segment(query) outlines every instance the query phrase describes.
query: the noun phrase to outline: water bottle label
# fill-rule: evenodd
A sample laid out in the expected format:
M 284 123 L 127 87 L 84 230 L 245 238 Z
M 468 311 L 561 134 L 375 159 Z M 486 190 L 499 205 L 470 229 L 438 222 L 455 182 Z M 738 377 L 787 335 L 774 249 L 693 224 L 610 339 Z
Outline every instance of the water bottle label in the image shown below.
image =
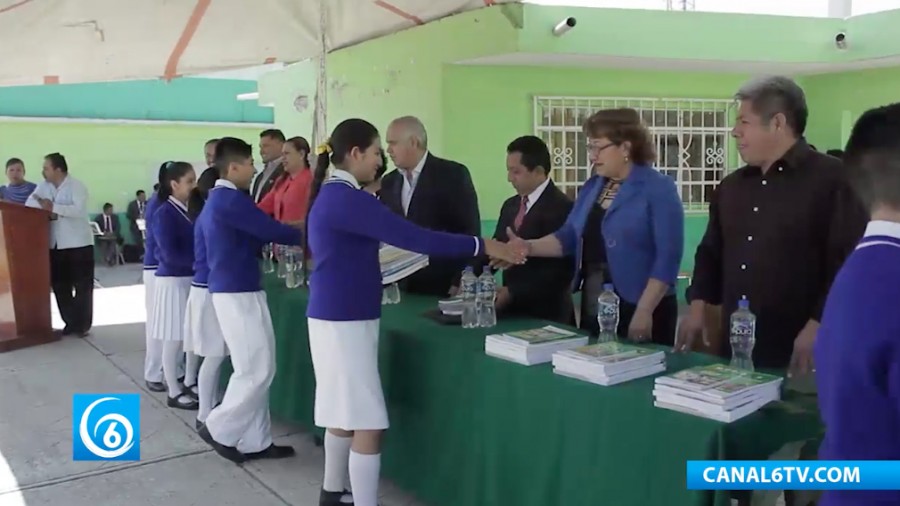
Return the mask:
M 599 309 L 598 314 L 605 316 L 616 316 L 617 312 L 618 312 L 618 308 L 616 304 L 610 303 L 601 303 Z
M 731 336 L 752 337 L 754 332 L 754 327 L 752 321 L 744 321 L 738 320 L 731 323 Z

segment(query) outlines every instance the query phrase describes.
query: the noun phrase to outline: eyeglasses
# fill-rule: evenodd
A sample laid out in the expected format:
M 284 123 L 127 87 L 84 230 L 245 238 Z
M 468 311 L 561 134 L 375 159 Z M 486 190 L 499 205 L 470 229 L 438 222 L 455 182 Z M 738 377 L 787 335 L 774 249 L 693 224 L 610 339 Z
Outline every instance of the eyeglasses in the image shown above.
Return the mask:
M 589 153 L 596 155 L 608 148 L 617 145 L 613 142 L 610 142 L 604 145 L 600 145 L 590 142 L 586 143 L 586 148 Z

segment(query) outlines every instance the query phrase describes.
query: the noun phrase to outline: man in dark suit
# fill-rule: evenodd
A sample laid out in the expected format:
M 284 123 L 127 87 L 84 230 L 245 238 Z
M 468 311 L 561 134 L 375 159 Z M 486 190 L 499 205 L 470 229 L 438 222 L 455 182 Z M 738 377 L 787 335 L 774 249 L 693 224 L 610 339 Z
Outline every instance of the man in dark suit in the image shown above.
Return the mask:
M 195 220 L 199 215 L 208 196 L 209 191 L 212 189 L 219 177 L 218 171 L 214 165 L 215 157 L 215 150 L 219 139 L 209 139 L 204 146 L 205 158 L 208 167 L 202 172 L 197 180 L 197 184 L 190 197 L 188 204 L 189 215 Z
M 112 203 L 105 203 L 103 207 L 103 212 L 94 219 L 103 234 L 98 237 L 101 254 L 104 261 L 107 265 L 112 266 L 117 264 L 118 256 L 118 248 L 121 244 L 122 240 L 118 218 L 115 214 Z
M 480 217 L 475 189 L 468 170 L 464 165 L 437 157 L 428 152 L 426 131 L 423 124 L 415 117 L 408 116 L 393 120 L 387 131 L 387 152 L 397 169 L 384 176 L 381 183 L 380 199 L 392 210 L 419 225 L 431 230 L 480 236 Z M 465 260 L 431 258 L 428 266 L 401 282 L 401 286 L 406 292 L 438 296 L 446 296 L 466 265 Z
M 136 194 L 136 199 L 128 203 L 126 211 L 126 216 L 129 222 L 129 226 L 131 234 L 140 251 L 143 251 L 143 238 L 137 221 L 144 218 L 144 213 L 146 206 L 146 195 L 144 190 L 137 190 Z
M 512 229 L 518 237 L 525 239 L 537 239 L 556 232 L 565 222 L 574 203 L 549 179 L 551 160 L 548 147 L 540 138 L 533 136 L 523 136 L 512 141 L 507 148 L 507 176 L 517 194 L 504 202 L 501 208 L 496 230 L 493 237 L 504 242 L 508 241 L 507 228 Z M 503 272 L 503 285 L 498 291 L 496 305 L 499 314 L 510 314 L 574 325 L 574 312 L 571 294 L 571 283 L 574 277 L 574 262 L 572 258 L 535 258 L 522 265 L 512 267 Z
M 282 156 L 282 150 L 286 139 L 284 135 L 280 130 L 274 129 L 264 130 L 260 135 L 260 156 L 264 165 L 263 171 L 258 172 L 251 185 L 251 195 L 256 203 L 260 203 L 265 196 L 273 187 L 275 182 L 284 171 Z

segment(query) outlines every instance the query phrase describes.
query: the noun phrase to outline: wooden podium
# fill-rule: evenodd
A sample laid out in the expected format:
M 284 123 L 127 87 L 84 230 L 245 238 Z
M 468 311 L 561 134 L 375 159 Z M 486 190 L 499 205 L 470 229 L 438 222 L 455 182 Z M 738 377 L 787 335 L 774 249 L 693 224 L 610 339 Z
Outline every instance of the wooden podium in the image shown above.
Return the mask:
M 59 340 L 59 336 L 54 333 L 51 326 L 49 256 L 49 212 L 42 210 L 0 201 L 0 353 Z

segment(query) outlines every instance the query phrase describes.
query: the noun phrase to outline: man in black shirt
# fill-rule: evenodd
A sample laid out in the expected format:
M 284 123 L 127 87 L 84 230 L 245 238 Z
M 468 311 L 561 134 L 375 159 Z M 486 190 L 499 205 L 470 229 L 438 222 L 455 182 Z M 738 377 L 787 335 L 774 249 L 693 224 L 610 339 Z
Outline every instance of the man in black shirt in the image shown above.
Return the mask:
M 748 165 L 725 177 L 711 198 L 708 227 L 696 252 L 689 313 L 680 326 L 676 349 L 688 350 L 702 330 L 706 305 L 721 305 L 723 337 L 729 335 L 728 322 L 740 299 L 747 298 L 757 319 L 754 363 L 759 367 L 790 368 L 790 372 L 800 374 L 813 370 L 812 350 L 825 299 L 834 276 L 863 233 L 868 216 L 849 186 L 840 160 L 815 151 L 803 138 L 808 116 L 804 93 L 796 83 L 785 77 L 769 77 L 746 84 L 735 96 L 741 103 L 733 132 L 741 156 Z M 730 357 L 730 343 L 726 341 L 722 354 Z
M 205 158 L 208 167 L 199 175 L 196 186 L 190 197 L 188 204 L 189 214 L 193 220 L 199 216 L 209 192 L 215 184 L 219 177 L 218 171 L 214 165 L 215 155 L 215 150 L 219 139 L 209 139 L 204 146 Z

